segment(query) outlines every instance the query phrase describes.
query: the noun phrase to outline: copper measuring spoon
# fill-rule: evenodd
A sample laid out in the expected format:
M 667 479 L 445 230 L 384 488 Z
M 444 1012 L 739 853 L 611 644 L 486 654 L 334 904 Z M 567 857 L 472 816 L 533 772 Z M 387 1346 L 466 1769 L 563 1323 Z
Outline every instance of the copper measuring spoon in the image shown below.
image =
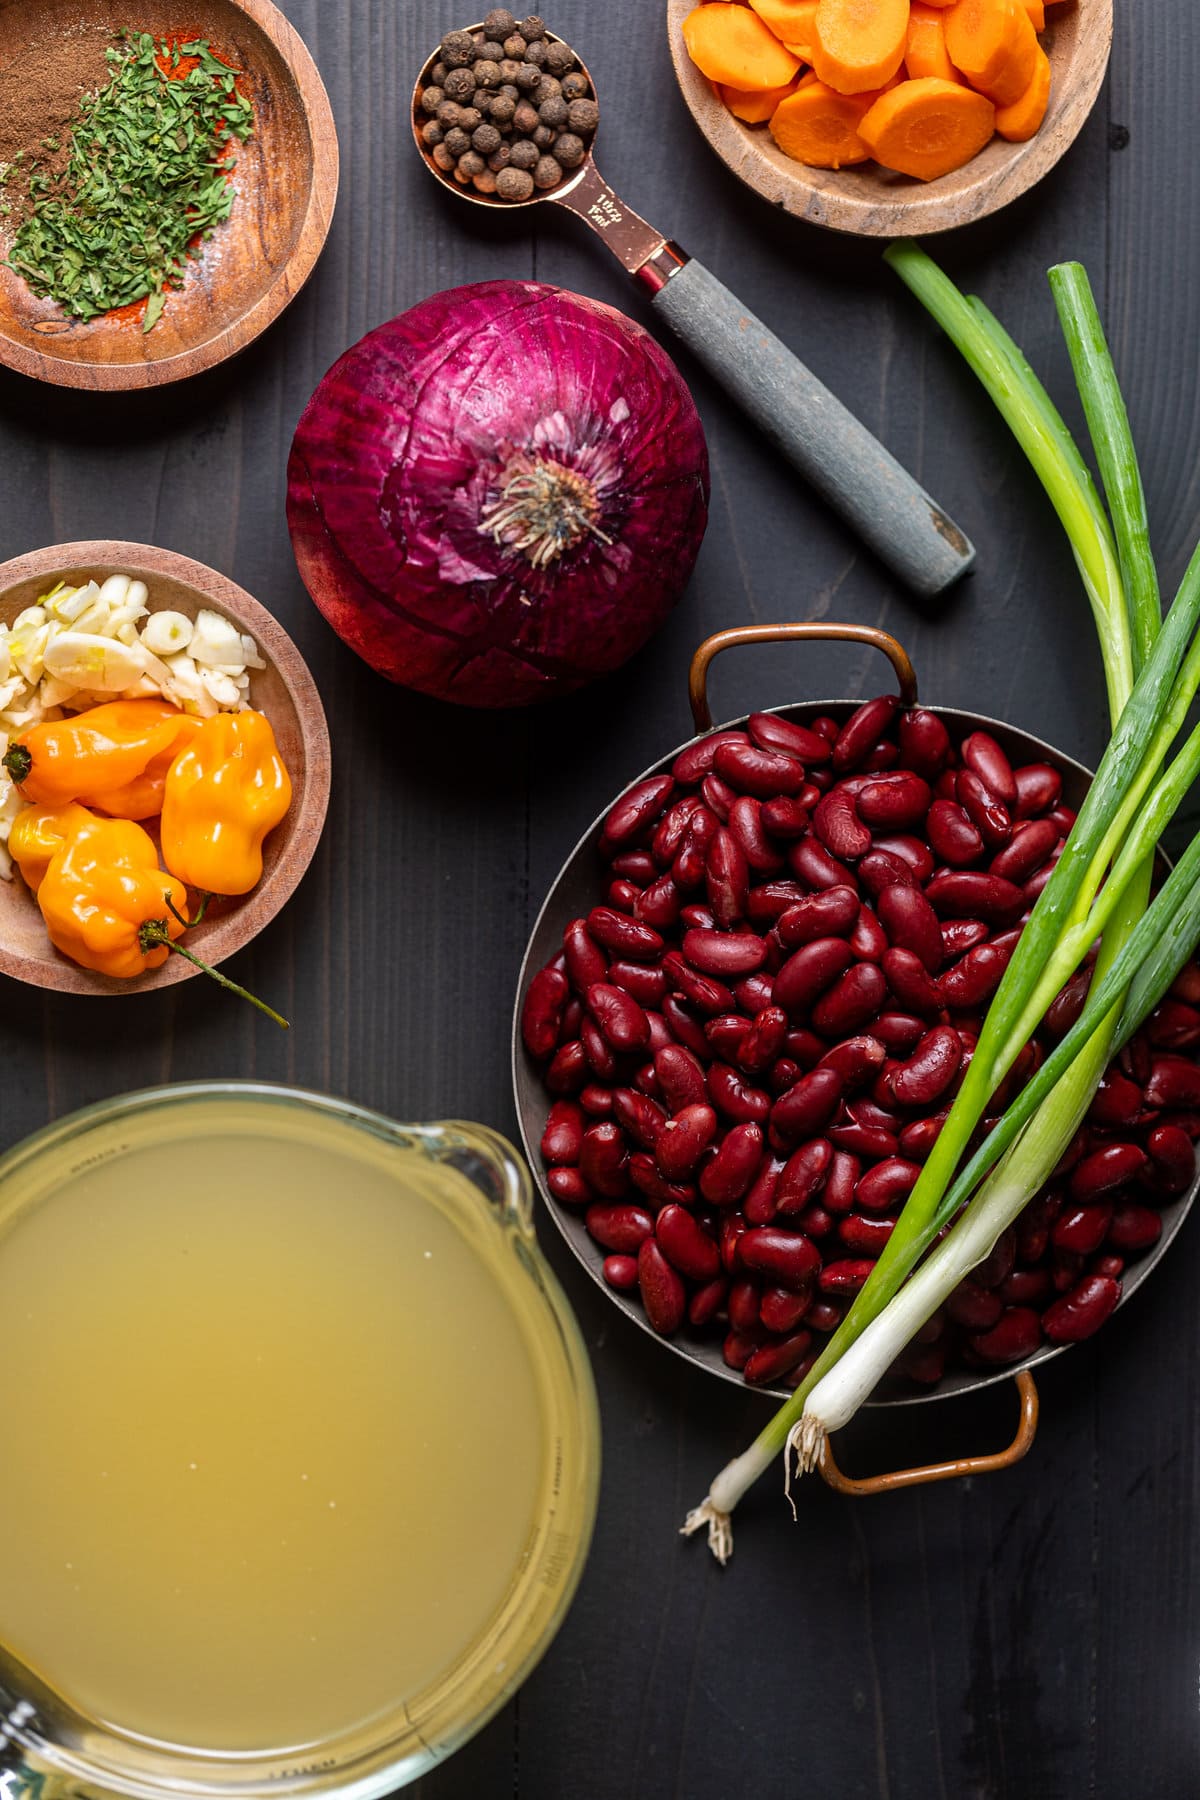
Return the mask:
M 515 203 L 466 189 L 435 164 L 419 133 L 426 120 L 418 104 L 440 54 L 440 45 L 425 63 L 414 87 L 412 118 L 415 141 L 426 167 L 441 185 L 471 204 L 514 212 L 548 200 L 582 218 L 649 294 L 655 311 L 778 448 L 909 589 L 928 597 L 942 592 L 972 567 L 976 552 L 964 533 L 855 416 L 707 269 L 629 208 L 601 177 L 590 146 L 581 165 L 552 189 Z M 581 58 L 571 52 L 596 96 L 596 85 Z M 547 30 L 548 41 L 565 42 Z

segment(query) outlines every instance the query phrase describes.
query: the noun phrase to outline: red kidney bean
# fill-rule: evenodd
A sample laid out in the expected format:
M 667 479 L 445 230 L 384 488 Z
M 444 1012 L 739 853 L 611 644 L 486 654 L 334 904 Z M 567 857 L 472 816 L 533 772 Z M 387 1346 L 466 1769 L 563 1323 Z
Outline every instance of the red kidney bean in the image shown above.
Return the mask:
M 878 1258 L 895 1228 L 895 1221 L 889 1218 L 879 1217 L 868 1218 L 856 1214 L 841 1219 L 837 1226 L 838 1237 L 843 1246 L 857 1257 Z
M 866 1258 L 840 1260 L 826 1264 L 819 1274 L 817 1286 L 821 1293 L 836 1295 L 857 1293 L 865 1284 L 874 1269 L 874 1261 Z
M 758 1318 L 765 1329 L 775 1334 L 786 1335 L 794 1331 L 809 1311 L 813 1303 L 813 1292 L 811 1288 L 796 1292 L 780 1287 L 768 1287 L 762 1293 Z
M 1130 1253 L 1145 1250 L 1157 1243 L 1162 1231 L 1162 1217 L 1150 1207 L 1127 1201 L 1115 1208 L 1108 1234 L 1108 1243 L 1116 1250 Z
M 723 824 L 727 823 L 731 809 L 737 798 L 735 791 L 714 774 L 708 774 L 701 783 L 701 797 L 708 808 Z
M 1016 1231 L 1012 1226 L 1001 1233 L 989 1254 L 973 1271 L 973 1278 L 984 1288 L 998 1288 L 1012 1272 L 1016 1258 Z
M 1106 1238 L 1113 1215 L 1112 1201 L 1071 1207 L 1061 1213 L 1053 1226 L 1051 1240 L 1056 1248 L 1086 1255 L 1098 1250 Z
M 779 1177 L 775 1192 L 775 1209 L 777 1214 L 790 1215 L 803 1212 L 821 1191 L 828 1174 L 834 1153 L 831 1145 L 824 1138 L 816 1138 L 802 1146 L 788 1158 Z
M 992 925 L 1006 927 L 1017 923 L 1025 909 L 1024 895 L 1019 887 L 996 876 L 980 872 L 956 870 L 936 877 L 926 887 L 926 897 L 939 914 L 950 917 L 980 918 Z
M 871 1034 L 884 1044 L 886 1052 L 903 1057 L 913 1050 L 928 1028 L 927 1019 L 896 1011 L 881 1013 L 872 1023 Z
M 788 841 L 802 837 L 809 825 L 812 809 L 817 803 L 820 791 L 812 789 L 813 798 L 810 805 L 806 800 L 809 789 L 804 789 L 796 796 L 780 796 L 762 803 L 761 818 L 763 828 L 773 836 Z
M 812 1302 L 806 1315 L 806 1322 L 809 1328 L 822 1333 L 832 1332 L 840 1324 L 843 1314 L 841 1308 L 826 1298 L 817 1297 Z
M 679 800 L 668 810 L 655 831 L 651 844 L 651 855 L 657 867 L 665 870 L 671 866 L 683 844 L 687 829 L 693 817 L 706 809 L 702 797 L 697 795 L 691 795 Z
M 1033 1269 L 1015 1269 L 1000 1285 L 998 1290 L 1006 1305 L 1029 1306 L 1038 1306 L 1048 1298 L 1052 1290 L 1049 1271 L 1043 1265 Z
M 1012 821 L 1008 811 L 977 775 L 968 768 L 959 771 L 956 783 L 956 797 L 986 845 L 996 848 L 1008 843 L 1012 830 Z
M 635 882 L 640 889 L 654 881 L 659 872 L 652 855 L 646 851 L 624 851 L 613 858 L 612 867 L 614 875 Z
M 1153 1057 L 1150 1076 L 1145 1088 L 1145 1097 L 1148 1104 L 1155 1107 L 1190 1110 L 1200 1106 L 1200 1066 L 1175 1055 L 1159 1054 Z
M 921 1173 L 921 1165 L 896 1157 L 888 1157 L 862 1175 L 858 1183 L 855 1197 L 857 1207 L 870 1214 L 886 1213 L 907 1199 Z
M 908 1159 L 924 1163 L 942 1131 L 948 1112 L 942 1111 L 913 1121 L 899 1133 L 899 1148 L 902 1155 Z
M 761 1290 L 757 1282 L 746 1277 L 731 1283 L 728 1294 L 728 1315 L 731 1326 L 738 1332 L 753 1333 L 760 1322 L 759 1315 L 761 1300 Z
M 833 887 L 808 897 L 787 909 L 779 916 L 776 929 L 785 948 L 794 949 L 822 939 L 844 937 L 851 931 L 858 917 L 860 908 L 859 896 L 850 887 Z
M 1053 1188 L 1035 1197 L 1025 1208 L 1017 1222 L 1017 1250 L 1019 1259 L 1023 1264 L 1030 1265 L 1040 1262 L 1048 1247 L 1050 1230 L 1064 1203 L 1063 1195 Z
M 835 1150 L 831 1159 L 822 1194 L 822 1203 L 829 1212 L 841 1215 L 848 1214 L 853 1206 L 856 1187 L 861 1173 L 861 1163 L 857 1157 L 842 1150 Z
M 744 1368 L 744 1379 L 752 1385 L 762 1385 L 781 1378 L 803 1360 L 811 1344 L 811 1332 L 802 1329 L 782 1341 L 762 1346 L 751 1355 Z
M 1122 1070 L 1144 1088 L 1149 1083 L 1153 1067 L 1153 1059 L 1152 1054 L 1142 1034 L 1138 1033 L 1120 1052 L 1119 1060 Z M 1085 971 L 1090 977 L 1090 969 Z
M 787 1149 L 801 1139 L 816 1137 L 822 1133 L 840 1103 L 844 1090 L 842 1079 L 835 1070 L 818 1068 L 805 1076 L 775 1101 L 770 1114 L 772 1141 Z
M 861 961 L 880 962 L 888 947 L 888 939 L 875 913 L 868 907 L 862 906 L 849 938 L 852 953 Z
M 852 961 L 852 953 L 846 941 L 838 936 L 814 940 L 799 949 L 782 965 L 775 978 L 774 1001 L 791 1016 L 801 1015 L 849 968 Z
M 859 862 L 858 872 L 864 886 L 876 903 L 884 891 L 893 886 L 919 886 L 915 871 L 903 857 L 877 847 Z
M 1089 1108 L 1088 1119 L 1091 1124 L 1108 1129 L 1119 1129 L 1132 1127 L 1142 1114 L 1143 1100 L 1141 1089 L 1118 1070 L 1109 1068 Z
M 611 1204 L 595 1203 L 588 1207 L 584 1222 L 589 1235 L 607 1251 L 628 1256 L 635 1256 L 642 1242 L 653 1234 L 656 1224 L 647 1211 L 633 1204 Z
M 946 957 L 958 957 L 988 941 L 990 936 L 989 927 L 981 921 L 965 919 L 948 919 L 941 922 L 941 930 Z
M 1011 949 L 992 942 L 978 946 L 960 958 L 939 977 L 937 988 L 944 1004 L 955 1011 L 978 1009 L 996 991 L 1012 954 Z
M 629 994 L 643 1007 L 654 1007 L 661 1001 L 667 989 L 666 976 L 661 967 L 618 961 L 611 965 L 608 972 L 609 981 Z
M 1017 804 L 1019 796 L 1018 786 L 1010 760 L 994 737 L 984 731 L 977 731 L 964 738 L 960 747 L 961 757 L 968 770 L 972 771 L 1005 807 L 1012 808 Z
M 625 1088 L 614 1089 L 614 1114 L 617 1122 L 641 1148 L 653 1150 L 667 1123 L 667 1116 L 662 1107 L 644 1093 Z
M 665 1257 L 677 1271 L 692 1280 L 703 1283 L 716 1279 L 720 1271 L 720 1257 L 717 1245 L 685 1207 L 668 1205 L 660 1211 L 653 1225 L 654 1234 Z
M 882 973 L 891 992 L 902 1007 L 927 1019 L 944 1017 L 942 996 L 939 987 L 933 980 L 920 957 L 908 949 L 894 948 L 887 951 L 882 960 Z
M 895 834 L 876 838 L 875 847 L 877 852 L 891 857 L 905 866 L 919 886 L 932 877 L 937 866 L 935 859 L 923 840 L 910 834 Z
M 735 1054 L 735 1060 L 743 1071 L 750 1075 L 762 1075 L 776 1061 L 783 1047 L 788 1031 L 788 1016 L 781 1007 L 768 1006 L 758 1013 Z
M 721 1206 L 730 1205 L 744 1197 L 752 1186 L 763 1156 L 764 1139 L 761 1127 L 752 1121 L 734 1126 L 726 1135 L 715 1155 L 703 1165 L 699 1178 L 700 1193 L 710 1204 Z
M 869 1082 L 883 1066 L 887 1054 L 884 1045 L 872 1035 L 860 1035 L 842 1041 L 825 1054 L 817 1066 L 833 1068 L 840 1076 L 845 1092 L 851 1092 Z
M 753 1181 L 742 1202 L 741 1213 L 747 1225 L 762 1225 L 770 1223 L 775 1215 L 775 1194 L 784 1163 L 782 1159 L 767 1154 L 761 1160 Z
M 739 1212 L 722 1212 L 718 1227 L 718 1239 L 723 1267 L 726 1272 L 732 1274 L 738 1263 L 737 1248 L 741 1237 L 748 1227 L 743 1215 Z
M 900 714 L 898 732 L 901 757 L 906 765 L 928 780 L 934 780 L 949 760 L 952 748 L 950 738 L 945 726 L 936 713 L 924 708 L 914 708 Z
M 1084 1273 L 1085 1258 L 1081 1253 L 1053 1247 L 1050 1258 L 1050 1268 L 1052 1285 L 1055 1291 L 1060 1294 L 1067 1292 L 1077 1283 Z
M 768 881 L 751 888 L 748 903 L 747 916 L 751 923 L 764 925 L 773 923 L 783 913 L 806 897 L 805 891 L 798 883 L 790 881 Z
M 683 841 L 671 867 L 672 877 L 677 887 L 688 892 L 697 888 L 704 882 L 708 847 L 721 826 L 717 815 L 706 807 L 702 807 L 690 819 L 685 830 Z
M 771 1096 L 764 1090 L 748 1085 L 736 1069 L 725 1063 L 713 1063 L 708 1072 L 707 1083 L 712 1104 L 721 1113 L 739 1123 L 764 1123 L 771 1110 Z
M 785 719 L 776 714 L 759 712 L 749 715 L 748 726 L 751 737 L 760 748 L 788 756 L 803 763 L 822 764 L 829 761 L 831 752 L 829 742 L 813 730 Z
M 935 974 L 945 955 L 942 928 L 932 907 L 919 890 L 907 887 L 894 887 L 883 890 L 877 902 L 879 920 L 892 946 L 915 954 L 930 974 Z
M 630 1178 L 634 1186 L 656 1207 L 668 1204 L 694 1205 L 698 1197 L 696 1188 L 689 1183 L 668 1181 L 660 1172 L 651 1153 L 639 1150 L 631 1154 L 628 1166 Z
M 1058 771 L 1047 763 L 1025 765 L 1014 770 L 1013 775 L 1016 794 L 1014 813 L 1017 819 L 1027 819 L 1044 814 L 1057 806 L 1061 795 L 1062 781 Z
M 641 891 L 634 883 L 623 880 L 615 880 L 610 883 L 607 896 L 609 904 L 614 908 L 631 913 Z
M 578 1100 L 585 1113 L 593 1117 L 606 1117 L 612 1114 L 613 1108 L 612 1091 L 603 1085 L 594 1082 L 588 1084 L 579 1091 Z
M 521 1023 L 522 1038 L 526 1048 L 536 1060 L 542 1061 L 552 1056 L 556 1047 L 569 990 L 567 978 L 560 970 L 548 965 L 537 973 L 530 982 L 522 1008 Z
M 896 696 L 884 695 L 868 701 L 859 707 L 842 727 L 834 744 L 832 758 L 834 769 L 843 772 L 855 766 L 864 759 L 886 733 L 899 710 L 899 701 Z
M 629 1291 L 638 1285 L 638 1265 L 635 1257 L 628 1255 L 609 1255 L 604 1260 L 602 1266 L 603 1277 L 608 1285 L 619 1291 Z
M 753 933 L 689 929 L 683 936 L 683 953 L 688 963 L 701 972 L 715 977 L 747 975 L 761 967 L 766 955 L 764 939 Z
M 671 874 L 663 874 L 655 879 L 642 891 L 634 905 L 634 915 L 638 921 L 659 932 L 667 930 L 679 920 L 682 904 L 682 896 Z
M 826 1036 L 846 1036 L 856 1033 L 877 1014 L 887 997 L 888 983 L 880 969 L 871 963 L 863 962 L 846 971 L 824 994 L 812 1010 L 812 1022 L 815 1029 Z
M 1091 981 L 1091 968 L 1082 968 L 1064 986 L 1047 1011 L 1044 1023 L 1045 1030 L 1053 1037 L 1057 1039 L 1065 1035 L 1078 1020 L 1086 1003 Z
M 760 799 L 770 799 L 781 794 L 796 794 L 805 786 L 807 779 L 804 766 L 791 757 L 748 744 L 725 743 L 718 747 L 713 766 L 716 773 L 738 792 L 752 795 Z
M 614 1049 L 591 1016 L 583 1018 L 580 1025 L 581 1041 L 588 1069 L 600 1080 L 610 1082 L 617 1078 L 617 1061 Z
M 1097 1276 L 1088 1276 L 1046 1309 L 1042 1316 L 1042 1324 L 1046 1337 L 1053 1343 L 1078 1342 L 1092 1335 L 1109 1317 L 1120 1300 L 1122 1289 L 1119 1280 Z
M 1200 1047 L 1200 1011 L 1182 1001 L 1168 998 L 1156 1008 L 1148 1023 L 1147 1034 L 1153 1048 L 1177 1052 Z
M 739 729 L 732 728 L 710 733 L 685 748 L 676 759 L 672 767 L 672 772 L 677 782 L 685 786 L 696 785 L 712 770 L 717 749 L 724 743 L 749 744 L 750 740 L 747 733 Z
M 1055 824 L 1061 837 L 1066 838 L 1074 826 L 1077 816 L 1076 812 L 1071 808 L 1060 805 L 1048 812 L 1045 816 Z
M 896 1135 L 884 1128 L 863 1125 L 851 1116 L 841 1122 L 828 1126 L 825 1133 L 836 1147 L 857 1157 L 876 1160 L 897 1154 L 899 1146 Z
M 755 1015 L 773 1004 L 774 994 L 774 977 L 763 971 L 744 978 L 733 986 L 733 992 L 737 1005 L 750 1015 Z
M 947 1316 L 956 1324 L 972 1332 L 986 1332 L 991 1330 L 1001 1318 L 1004 1309 L 1003 1302 L 998 1294 L 985 1288 L 969 1275 L 953 1290 L 944 1303 Z
M 638 1273 L 641 1296 L 648 1320 L 655 1331 L 664 1336 L 672 1336 L 683 1322 L 686 1306 L 686 1287 L 680 1276 L 667 1260 L 654 1238 L 646 1238 L 638 1251 Z
M 1050 821 L 1042 819 L 1018 824 L 1008 845 L 997 852 L 989 866 L 989 872 L 1022 885 L 1045 866 L 1054 853 L 1059 841 L 1058 833 Z
M 558 1043 L 564 1044 L 579 1037 L 583 1018 L 583 1005 L 579 996 L 572 994 L 568 999 L 562 1014 L 562 1020 L 559 1028 Z
M 890 1132 L 898 1131 L 900 1124 L 899 1115 L 888 1106 L 882 1105 L 873 1098 L 860 1097 L 847 1103 L 846 1112 L 859 1123 L 871 1127 L 883 1129 Z
M 700 1059 L 711 1057 L 711 1051 L 700 1024 L 675 995 L 668 995 L 663 1003 L 662 1013 L 672 1034 L 678 1042 Z
M 710 908 L 719 926 L 730 928 L 744 915 L 749 889 L 749 873 L 744 851 L 729 830 L 719 829 L 709 844 L 706 865 L 706 889 Z
M 925 1035 L 910 1058 L 891 1072 L 887 1079 L 887 1086 L 897 1102 L 904 1107 L 933 1107 L 949 1091 L 959 1072 L 963 1058 L 963 1047 L 958 1032 L 948 1026 L 938 1026 Z
M 654 1146 L 655 1162 L 661 1173 L 670 1181 L 679 1181 L 690 1175 L 704 1151 L 716 1136 L 718 1127 L 717 1114 L 711 1106 L 702 1103 L 688 1104 L 666 1122 Z
M 985 1363 L 1006 1364 L 1024 1360 L 1033 1355 L 1042 1345 L 1042 1324 L 1037 1312 L 1028 1306 L 1014 1305 L 1006 1308 L 995 1325 L 988 1331 L 972 1336 L 969 1341 L 976 1356 Z
M 736 1059 L 736 1052 L 750 1030 L 750 1023 L 740 1013 L 722 1014 L 705 1022 L 705 1034 L 715 1055 L 722 1058 L 729 1057 Z
M 1160 1124 L 1150 1131 L 1147 1141 L 1147 1147 L 1156 1175 L 1169 1195 L 1184 1193 L 1191 1184 L 1195 1175 L 1196 1153 L 1190 1136 L 1176 1124 Z
M 719 1275 L 696 1290 L 688 1300 L 687 1317 L 689 1322 L 695 1329 L 701 1329 L 713 1320 L 725 1304 L 728 1291 L 728 1283 L 724 1275 Z
M 827 1047 L 823 1039 L 806 1027 L 797 1027 L 789 1031 L 784 1047 L 788 1058 L 798 1064 L 802 1073 L 815 1068 L 825 1055 Z
M 606 818 L 600 840 L 600 852 L 607 857 L 616 850 L 633 842 L 662 812 L 675 787 L 675 780 L 669 773 L 649 777 L 630 788 L 612 808 Z
M 661 965 L 670 989 L 677 992 L 698 1011 L 712 1016 L 733 1011 L 734 997 L 729 988 L 690 967 L 679 952 L 672 950 L 664 957 Z
M 1124 1271 L 1125 1261 L 1121 1256 L 1110 1253 L 1096 1257 L 1088 1270 L 1088 1274 L 1116 1280 L 1120 1278 Z
M 724 1360 L 728 1366 L 738 1372 L 744 1373 L 751 1357 L 762 1344 L 763 1334 L 760 1327 L 751 1333 L 729 1332 L 722 1346 Z
M 554 1167 L 547 1172 L 546 1185 L 553 1197 L 561 1203 L 574 1206 L 587 1206 L 594 1198 L 591 1188 L 578 1168 Z
M 659 1092 L 652 1059 L 640 1067 L 634 1076 L 634 1085 L 640 1095 L 644 1095 L 657 1104 Z M 652 1056 L 654 1047 L 652 1041 L 651 1048 Z
M 844 863 L 833 857 L 815 837 L 811 835 L 792 844 L 788 851 L 787 860 L 795 875 L 812 890 L 819 891 L 834 887 L 849 886 L 858 891 L 853 873 Z
M 763 827 L 761 801 L 749 795 L 742 795 L 735 799 L 729 813 L 729 829 L 741 849 L 749 867 L 759 874 L 773 874 L 785 867 L 785 858 L 771 842 Z
M 824 1238 L 833 1230 L 835 1222 L 833 1216 L 817 1200 L 797 1214 L 786 1215 L 804 1234 L 815 1240 Z
M 840 783 L 822 797 L 813 814 L 813 830 L 827 850 L 836 857 L 854 862 L 869 850 L 872 844 L 871 832 L 858 816 L 854 794 L 849 784 Z
M 632 1053 L 648 1047 L 650 1034 L 645 1010 L 625 991 L 609 983 L 594 983 L 587 991 L 586 1002 L 589 1012 L 610 1046 L 618 1053 Z
M 915 773 L 905 769 L 867 783 L 857 797 L 858 816 L 872 829 L 904 832 L 923 823 L 932 800 L 930 785 Z
M 652 1057 L 662 1049 L 673 1043 L 672 1034 L 661 1012 L 653 1009 L 647 1009 L 647 1017 L 650 1029 L 650 1039 L 649 1050 Z
M 583 1135 L 580 1157 L 580 1171 L 590 1188 L 603 1198 L 620 1200 L 627 1193 L 629 1183 L 627 1147 L 623 1132 L 614 1122 L 600 1122 L 590 1126 Z
M 1193 961 L 1182 969 L 1170 986 L 1169 993 L 1175 998 L 1194 1006 L 1200 1005 L 1200 963 Z
M 1080 1204 L 1095 1200 L 1138 1178 L 1148 1166 L 1147 1154 L 1136 1145 L 1125 1143 L 1114 1143 L 1092 1152 L 1076 1165 L 1070 1175 L 1069 1190 L 1072 1200 Z
M 664 948 L 664 940 L 659 932 L 609 907 L 594 907 L 588 915 L 586 923 L 587 932 L 595 942 L 625 959 L 637 961 L 651 960 L 660 955 Z M 570 970 L 570 952 L 568 948 L 568 970 Z
M 803 1234 L 769 1226 L 749 1229 L 739 1241 L 739 1255 L 744 1267 L 770 1276 L 775 1284 L 794 1290 L 806 1287 L 820 1268 L 820 1256 L 812 1242 Z
M 581 1106 L 569 1100 L 559 1100 L 551 1107 L 540 1145 L 541 1156 L 548 1165 L 578 1165 L 584 1130 L 584 1116 Z
M 582 1040 L 574 1040 L 561 1046 L 554 1056 L 543 1077 L 546 1086 L 551 1093 L 561 1095 L 575 1094 L 589 1079 L 589 1060 Z
M 965 868 L 979 860 L 984 854 L 984 840 L 964 809 L 954 799 L 940 798 L 932 802 L 926 821 L 926 829 L 931 846 L 941 861 L 956 869 Z

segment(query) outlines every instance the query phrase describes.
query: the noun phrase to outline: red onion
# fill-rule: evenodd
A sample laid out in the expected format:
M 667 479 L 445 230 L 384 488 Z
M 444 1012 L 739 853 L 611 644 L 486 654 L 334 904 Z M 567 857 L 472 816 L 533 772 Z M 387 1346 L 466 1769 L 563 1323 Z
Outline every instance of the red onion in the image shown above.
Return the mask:
M 289 523 L 300 572 L 314 600 L 338 633 L 382 675 L 425 693 L 479 707 L 513 706 L 574 689 L 624 663 L 664 621 L 690 576 L 705 529 L 709 486 L 704 430 L 686 386 L 670 358 L 642 328 L 611 308 L 572 293 L 529 282 L 493 281 L 440 293 L 367 335 L 325 377 L 300 421 L 289 465 Z

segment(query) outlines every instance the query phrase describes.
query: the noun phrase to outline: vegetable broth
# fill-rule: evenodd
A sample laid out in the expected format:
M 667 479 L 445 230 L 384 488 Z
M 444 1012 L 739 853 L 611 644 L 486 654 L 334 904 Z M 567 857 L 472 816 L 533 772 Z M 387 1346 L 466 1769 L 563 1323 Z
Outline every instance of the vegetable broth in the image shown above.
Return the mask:
M 54 1191 L 0 1196 L 0 1317 L 5 1321 L 5 1375 L 0 1387 L 0 1647 L 79 1711 L 118 1732 L 200 1750 L 269 1751 L 327 1740 L 415 1697 L 453 1667 L 497 1613 L 529 1547 L 551 1478 L 544 1393 L 518 1309 L 516 1259 L 457 1171 L 363 1134 L 351 1158 L 328 1121 L 288 1121 L 272 1135 L 246 1129 L 271 1109 L 208 1105 L 201 1137 L 124 1134 L 119 1153 L 63 1162 Z

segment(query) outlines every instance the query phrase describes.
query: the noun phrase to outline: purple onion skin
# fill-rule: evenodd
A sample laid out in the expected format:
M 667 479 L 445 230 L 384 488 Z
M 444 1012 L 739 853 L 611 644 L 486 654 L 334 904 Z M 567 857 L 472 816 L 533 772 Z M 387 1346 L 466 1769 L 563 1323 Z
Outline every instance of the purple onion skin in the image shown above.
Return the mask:
M 690 577 L 705 530 L 710 488 L 703 424 L 674 363 L 647 332 L 613 308 L 569 292 L 530 282 L 492 281 L 444 291 L 368 334 L 338 361 L 319 386 L 298 426 L 289 464 L 288 518 L 296 560 L 310 594 L 336 632 L 379 673 L 412 689 L 472 707 L 513 707 L 568 692 L 623 665 L 663 623 Z M 569 468 L 589 480 L 600 507 L 594 522 L 610 543 L 588 532 L 543 569 L 480 527 L 482 516 L 495 506 L 520 454 Z

